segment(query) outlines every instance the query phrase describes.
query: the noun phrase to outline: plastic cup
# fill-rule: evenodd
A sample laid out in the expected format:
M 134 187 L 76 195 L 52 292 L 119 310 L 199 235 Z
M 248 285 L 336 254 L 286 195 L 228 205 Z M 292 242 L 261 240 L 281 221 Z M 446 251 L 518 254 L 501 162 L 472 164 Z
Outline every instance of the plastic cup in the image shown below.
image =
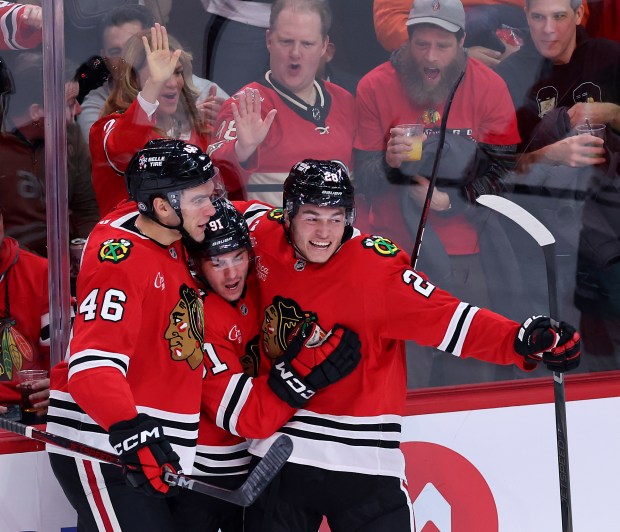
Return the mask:
M 578 135 L 589 134 L 604 140 L 605 136 L 606 124 L 578 124 L 575 129 Z
M 396 126 L 403 129 L 407 137 L 411 137 L 412 141 L 412 145 L 406 159 L 408 161 L 417 161 L 421 159 L 422 153 L 422 145 L 424 138 L 424 124 L 401 124 Z
M 18 381 L 20 385 L 21 395 L 21 399 L 20 406 L 23 413 L 36 413 L 37 409 L 32 404 L 29 397 L 33 392 L 33 388 L 32 387 L 35 382 L 47 378 L 48 373 L 47 370 L 41 370 L 33 369 L 31 370 L 22 370 L 17 372 Z

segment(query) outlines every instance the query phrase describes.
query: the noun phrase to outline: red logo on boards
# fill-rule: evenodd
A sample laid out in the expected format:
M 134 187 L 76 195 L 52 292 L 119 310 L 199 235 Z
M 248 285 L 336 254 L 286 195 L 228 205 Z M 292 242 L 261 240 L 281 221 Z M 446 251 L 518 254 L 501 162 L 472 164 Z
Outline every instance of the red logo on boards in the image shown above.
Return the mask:
M 402 442 L 401 448 L 406 457 L 406 473 L 410 497 L 413 505 L 417 532 L 498 532 L 498 517 L 496 504 L 491 491 L 485 479 L 475 466 L 461 455 L 450 449 L 440 445 L 426 442 Z

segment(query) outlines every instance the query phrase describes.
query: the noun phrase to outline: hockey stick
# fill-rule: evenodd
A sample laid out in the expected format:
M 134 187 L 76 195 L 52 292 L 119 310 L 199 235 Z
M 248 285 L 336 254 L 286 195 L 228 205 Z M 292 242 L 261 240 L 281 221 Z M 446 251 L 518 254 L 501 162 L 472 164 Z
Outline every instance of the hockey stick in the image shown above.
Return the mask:
M 292 440 L 287 435 L 282 435 L 277 438 L 240 487 L 234 490 L 228 490 L 179 474 L 167 471 L 163 475 L 164 481 L 170 485 L 194 491 L 241 506 L 249 506 L 256 500 L 285 464 L 293 449 Z M 76 441 L 0 417 L 0 428 L 45 443 L 52 444 L 106 463 L 121 467 L 122 465 L 118 455 L 80 443 Z
M 481 204 L 494 210 L 512 220 L 534 238 L 543 251 L 546 269 L 550 317 L 557 320 L 558 314 L 555 257 L 555 238 L 547 228 L 536 218 L 522 207 L 503 197 L 492 195 L 482 195 L 476 199 Z M 553 372 L 555 413 L 560 493 L 563 532 L 573 532 L 568 451 L 565 391 L 563 373 Z
M 438 146 L 434 160 L 426 196 L 423 205 L 415 241 L 411 256 L 411 266 L 415 270 L 418 259 L 427 218 L 437 177 L 437 174 L 441 156 L 445 142 L 448 115 L 450 110 L 455 93 L 465 73 L 466 68 L 465 66 L 454 84 L 447 99 L 440 127 Z

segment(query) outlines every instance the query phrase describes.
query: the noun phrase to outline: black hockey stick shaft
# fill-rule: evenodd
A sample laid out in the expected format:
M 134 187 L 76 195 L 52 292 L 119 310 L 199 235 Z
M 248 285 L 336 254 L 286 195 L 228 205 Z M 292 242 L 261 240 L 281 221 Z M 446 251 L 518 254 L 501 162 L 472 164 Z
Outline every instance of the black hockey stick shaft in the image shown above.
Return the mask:
M 256 500 L 281 469 L 292 452 L 293 446 L 290 437 L 283 435 L 278 437 L 241 486 L 235 490 L 228 490 L 179 474 L 166 471 L 163 476 L 165 482 L 172 486 L 176 486 L 205 494 L 241 506 L 249 506 Z M 26 425 L 0 417 L 0 428 L 43 443 L 55 445 L 71 451 L 115 466 L 123 467 L 118 455 L 79 442 Z
M 465 73 L 466 66 L 462 71 L 454 84 L 446 101 L 440 128 L 438 147 L 436 151 L 428 187 L 421 214 L 413 249 L 411 255 L 411 265 L 415 271 L 422 242 L 424 232 L 437 177 L 438 169 L 445 142 L 447 123 L 449 113 L 455 93 Z
M 559 372 L 553 372 L 554 390 L 554 398 L 559 478 L 560 495 L 562 518 L 562 532 L 569 532 L 573 531 L 568 450 L 566 408 L 564 374 Z M 555 250 L 555 243 L 543 247 L 547 277 L 549 307 L 550 317 L 557 319 L 559 310 L 557 294 Z
M 551 318 L 557 319 L 559 310 L 557 292 L 555 253 L 555 239 L 548 229 L 537 219 L 523 208 L 507 199 L 502 197 L 490 195 L 482 195 L 476 201 L 500 213 L 515 222 L 537 241 L 543 252 L 545 263 L 547 281 L 549 312 Z M 559 481 L 562 525 L 562 532 L 573 532 L 568 449 L 566 409 L 564 374 L 553 371 L 555 418 Z

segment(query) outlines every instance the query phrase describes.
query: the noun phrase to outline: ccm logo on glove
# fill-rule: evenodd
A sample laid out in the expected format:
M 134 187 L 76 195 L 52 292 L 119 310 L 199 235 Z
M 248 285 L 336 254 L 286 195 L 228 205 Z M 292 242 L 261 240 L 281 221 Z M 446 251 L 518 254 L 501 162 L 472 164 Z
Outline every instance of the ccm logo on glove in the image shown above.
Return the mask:
M 275 368 L 279 371 L 279 376 L 293 391 L 304 399 L 309 400 L 316 392 L 308 387 L 297 378 L 295 376 L 284 361 L 275 364 Z
M 118 454 L 130 451 L 134 449 L 139 445 L 147 442 L 153 438 L 159 438 L 163 436 L 160 431 L 160 427 L 156 426 L 151 430 L 144 430 L 137 434 L 133 435 L 113 446 Z

